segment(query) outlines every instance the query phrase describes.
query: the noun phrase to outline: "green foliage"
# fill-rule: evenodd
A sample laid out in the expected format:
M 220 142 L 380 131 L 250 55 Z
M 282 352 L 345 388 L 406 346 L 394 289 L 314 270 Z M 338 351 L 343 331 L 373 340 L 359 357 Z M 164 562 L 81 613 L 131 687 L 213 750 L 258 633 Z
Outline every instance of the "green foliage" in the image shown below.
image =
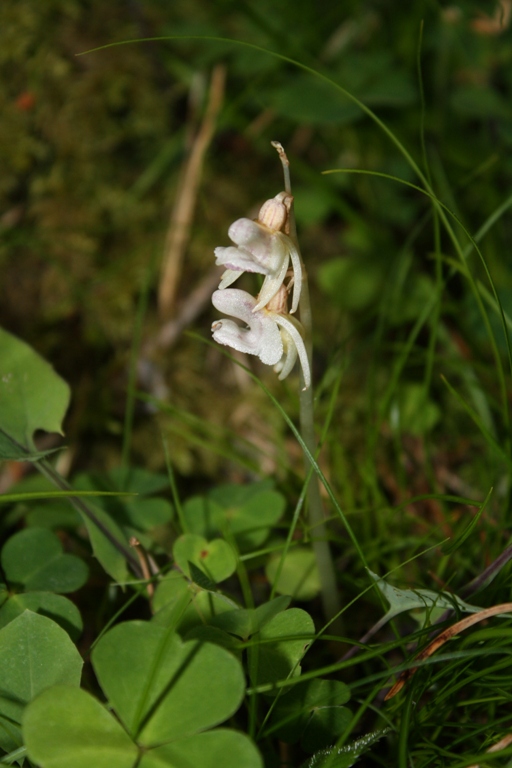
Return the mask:
M 0 487 L 3 491 L 0 608 L 0 745 L 6 762 L 44 768 L 218 768 L 273 768 L 281 764 L 318 768 L 507 764 L 511 748 L 489 752 L 509 730 L 512 682 L 510 617 L 506 612 L 419 661 L 414 655 L 458 617 L 510 600 L 511 375 L 512 271 L 509 261 L 512 122 L 508 3 L 408 4 L 398 12 L 390 0 L 319 7 L 312 2 L 143 3 L 22 0 L 0 4 L 0 161 L 0 269 L 0 410 Z M 321 586 L 311 545 L 319 535 L 308 523 L 302 457 L 281 416 L 299 421 L 294 377 L 262 389 L 191 333 L 167 349 L 164 334 L 191 321 L 206 338 L 212 322 L 196 289 L 211 268 L 213 247 L 228 243 L 228 225 L 280 189 L 282 181 L 268 143 L 278 135 L 290 157 L 296 213 L 314 310 L 316 426 L 322 437 L 317 467 L 329 482 L 323 509 L 343 610 L 336 623 L 326 625 L 319 597 Z M 170 213 L 189 199 L 190 236 L 176 276 L 177 300 L 164 321 L 153 302 Z M 186 176 L 204 133 L 213 67 L 228 67 L 223 103 L 198 177 Z M 117 46 L 82 56 L 76 54 L 101 44 L 169 34 L 173 40 Z M 408 675 L 404 693 L 384 702 L 383 691 L 400 671 Z M 51 365 L 71 383 L 74 396 L 67 427 L 69 452 L 59 447 L 70 390 Z M 29 475 L 24 460 L 46 477 L 38 483 Z M 82 657 L 93 662 L 79 688 Z M 141 339 L 133 322 L 147 308 Z M 263 377 L 268 374 L 250 359 L 242 362 Z M 46 495 L 55 487 L 70 503 Z M 112 496 L 74 496 L 79 490 Z
M 313 753 L 329 745 L 346 731 L 352 716 L 351 710 L 344 706 L 350 698 L 350 691 L 344 683 L 333 680 L 317 679 L 295 685 L 289 693 L 279 699 L 272 713 L 271 727 L 282 740 L 289 743 L 300 742 L 305 751 Z
M 58 538 L 48 530 L 36 528 L 28 528 L 12 536 L 2 548 L 0 559 L 3 573 L 8 585 L 0 584 L 0 627 L 5 626 L 27 610 L 49 617 L 66 630 L 75 641 L 80 637 L 83 628 L 80 613 L 75 604 L 60 594 L 72 592 L 83 586 L 88 576 L 88 569 L 84 562 L 76 556 L 63 553 L 61 544 Z
M 184 503 L 183 512 L 188 531 L 209 537 L 221 534 L 228 538 L 233 537 L 241 551 L 255 549 L 263 544 L 268 537 L 273 526 L 278 523 L 284 512 L 285 500 L 281 494 L 269 488 L 269 484 L 266 481 L 245 486 L 231 484 L 217 486 L 205 497 L 193 497 Z
M 320 579 L 314 554 L 311 550 L 304 548 L 296 548 L 288 552 L 283 562 L 280 555 L 272 555 L 269 559 L 266 566 L 266 575 L 276 591 L 282 594 L 290 595 L 297 600 L 310 600 L 320 592 Z
M 0 459 L 23 460 L 37 460 L 47 453 L 35 450 L 33 439 L 34 432 L 38 429 L 54 432 L 62 432 L 62 422 L 69 403 L 70 393 L 69 387 L 55 372 L 50 365 L 25 343 L 0 328 Z
M 233 750 L 226 759 L 225 765 L 258 768 L 262 765 L 256 749 L 244 735 L 228 730 L 204 731 L 225 720 L 239 708 L 244 692 L 244 679 L 241 665 L 232 654 L 216 645 L 199 641 L 182 642 L 173 631 L 147 622 L 121 623 L 103 636 L 93 652 L 93 666 L 107 699 L 125 727 L 126 732 L 100 702 L 84 691 L 58 687 L 47 690 L 28 707 L 24 715 L 23 728 L 29 756 L 45 768 L 66 764 L 84 766 L 93 762 L 99 765 L 132 766 L 137 755 L 145 766 L 178 766 L 190 764 L 210 768 L 224 749 Z
M 1 678 L 0 715 L 0 745 L 7 753 L 23 744 L 20 729 L 21 719 L 25 706 L 46 689 L 60 685 L 70 686 L 65 690 L 71 690 L 79 686 L 83 662 L 77 650 L 65 631 L 49 618 L 37 614 L 27 610 L 0 630 L 0 674 Z
M 62 687 L 55 687 L 46 691 L 34 701 L 25 714 L 23 725 L 28 752 L 32 760 L 45 768 L 56 768 L 65 764 L 85 768 L 93 763 L 102 768 L 131 768 L 137 756 L 137 748 L 120 724 L 100 703 L 85 691 Z
M 263 690 L 268 694 L 273 695 L 277 692 L 273 686 L 278 682 L 301 674 L 301 662 L 314 638 L 315 627 L 310 615 L 301 609 L 292 608 L 278 614 L 262 626 L 256 637 L 256 643 L 249 646 L 249 653 L 248 666 L 253 685 L 264 686 Z
M 185 534 L 177 539 L 173 548 L 173 555 L 176 563 L 186 576 L 192 577 L 191 569 L 193 565 L 202 572 L 213 582 L 222 582 L 234 573 L 236 569 L 236 557 L 230 545 L 222 539 L 215 539 L 209 542 L 201 536 L 193 534 Z
M 51 591 L 59 594 L 72 592 L 80 588 L 87 580 L 88 570 L 84 562 L 76 556 L 63 553 L 62 545 L 57 536 L 45 529 L 31 528 L 20 532 L 11 537 L 2 549 L 0 559 L 3 571 L 12 586 L 29 591 Z
M 173 631 L 151 623 L 138 621 L 120 624 L 104 635 L 94 650 L 92 658 L 94 668 L 104 692 L 131 736 L 141 744 L 149 747 L 188 736 L 223 722 L 239 708 L 244 694 L 244 680 L 241 665 L 229 652 L 218 646 L 197 641 L 182 642 Z

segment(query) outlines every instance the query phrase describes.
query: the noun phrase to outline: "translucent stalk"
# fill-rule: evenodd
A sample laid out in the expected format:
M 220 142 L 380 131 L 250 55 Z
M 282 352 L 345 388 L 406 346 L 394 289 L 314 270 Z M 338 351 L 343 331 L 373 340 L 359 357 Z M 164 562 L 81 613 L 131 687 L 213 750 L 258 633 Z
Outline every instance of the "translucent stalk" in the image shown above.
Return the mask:
M 341 604 L 332 555 L 325 522 L 318 475 L 313 471 L 308 486 L 308 508 L 312 545 L 320 578 L 322 602 L 325 618 L 330 622 L 341 610 Z M 312 318 L 307 275 L 297 238 L 295 219 L 292 205 L 289 217 L 290 237 L 294 243 L 302 265 L 302 287 L 299 305 L 300 319 L 305 331 L 305 344 L 311 371 L 312 369 Z M 300 429 L 302 437 L 311 455 L 317 456 L 317 445 L 314 427 L 314 397 L 312 383 L 306 390 L 301 373 L 300 410 Z M 283 167 L 286 192 L 291 193 L 289 162 L 281 144 L 277 142 L 271 142 L 278 152 Z M 310 467 L 309 459 L 305 456 L 306 472 Z

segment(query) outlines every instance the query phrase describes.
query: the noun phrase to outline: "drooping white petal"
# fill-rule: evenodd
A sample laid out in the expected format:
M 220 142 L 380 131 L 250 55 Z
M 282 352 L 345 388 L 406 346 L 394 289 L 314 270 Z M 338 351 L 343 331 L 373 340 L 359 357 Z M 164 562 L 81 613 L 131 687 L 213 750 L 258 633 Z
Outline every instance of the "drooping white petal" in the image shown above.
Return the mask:
M 214 322 L 212 326 L 213 337 L 217 342 L 231 347 L 239 351 L 257 355 L 264 364 L 275 365 L 281 359 L 283 352 L 283 344 L 280 331 L 272 314 L 263 312 L 254 313 L 255 299 L 246 292 L 236 289 L 216 290 L 212 296 L 212 302 L 218 310 L 245 322 L 250 327 L 244 328 L 229 319 L 224 319 Z
M 305 389 L 309 388 L 311 381 L 311 374 L 308 356 L 301 333 L 296 325 L 297 321 L 289 317 L 286 317 L 277 313 L 268 313 L 275 321 L 279 325 L 287 332 L 296 348 L 302 368 Z M 285 377 L 281 371 L 280 379 Z M 287 365 L 286 359 L 282 371 Z
M 281 332 L 283 343 L 283 355 L 281 361 L 274 366 L 274 370 L 279 374 L 279 380 L 282 380 L 286 378 L 292 370 L 295 364 L 298 355 L 296 346 L 290 334 L 282 327 Z
M 289 252 L 292 264 L 293 272 L 293 291 L 292 306 L 290 311 L 291 315 L 295 313 L 298 307 L 300 299 L 302 284 L 302 265 L 300 256 L 291 239 L 287 238 L 289 242 Z
M 254 309 L 255 312 L 265 307 L 278 292 L 282 285 L 288 269 L 288 258 L 282 264 L 280 272 L 275 275 L 269 275 L 265 278 L 260 292 L 257 298 L 257 302 Z

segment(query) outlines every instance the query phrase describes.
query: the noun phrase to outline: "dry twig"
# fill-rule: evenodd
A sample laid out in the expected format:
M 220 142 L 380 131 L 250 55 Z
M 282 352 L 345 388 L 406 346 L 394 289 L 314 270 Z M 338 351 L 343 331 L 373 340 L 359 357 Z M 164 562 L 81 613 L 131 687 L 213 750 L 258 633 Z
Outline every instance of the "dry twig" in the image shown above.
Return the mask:
M 158 301 L 160 316 L 167 319 L 173 311 L 183 257 L 189 237 L 205 153 L 212 139 L 217 118 L 222 104 L 226 71 L 224 65 L 217 65 L 212 73 L 208 103 L 202 124 L 196 136 L 186 164 L 184 168 L 175 205 L 171 215 L 170 223 L 166 238 L 159 290 Z

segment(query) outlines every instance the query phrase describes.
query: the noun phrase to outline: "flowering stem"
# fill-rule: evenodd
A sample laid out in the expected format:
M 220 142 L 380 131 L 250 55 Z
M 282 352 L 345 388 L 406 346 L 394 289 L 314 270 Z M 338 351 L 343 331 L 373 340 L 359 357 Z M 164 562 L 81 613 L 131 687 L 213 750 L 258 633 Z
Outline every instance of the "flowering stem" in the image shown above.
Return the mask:
M 309 479 L 308 496 L 309 522 L 312 540 L 312 545 L 320 578 L 322 603 L 325 617 L 330 622 L 341 610 L 341 606 L 334 565 L 325 522 L 318 475 L 314 471 Z M 302 265 L 302 287 L 299 305 L 300 319 L 305 331 L 305 345 L 309 361 L 310 370 L 312 370 L 312 317 L 307 274 L 301 255 L 297 237 L 295 219 L 292 205 L 289 216 L 290 237 L 297 249 Z M 317 456 L 317 445 L 314 427 L 314 400 L 312 383 L 308 388 L 304 388 L 304 381 L 301 370 L 300 412 L 300 429 L 302 437 L 311 455 Z M 280 142 L 271 142 L 278 152 L 284 170 L 285 191 L 291 194 L 289 163 L 285 152 Z M 306 471 L 309 470 L 310 460 L 305 456 Z

